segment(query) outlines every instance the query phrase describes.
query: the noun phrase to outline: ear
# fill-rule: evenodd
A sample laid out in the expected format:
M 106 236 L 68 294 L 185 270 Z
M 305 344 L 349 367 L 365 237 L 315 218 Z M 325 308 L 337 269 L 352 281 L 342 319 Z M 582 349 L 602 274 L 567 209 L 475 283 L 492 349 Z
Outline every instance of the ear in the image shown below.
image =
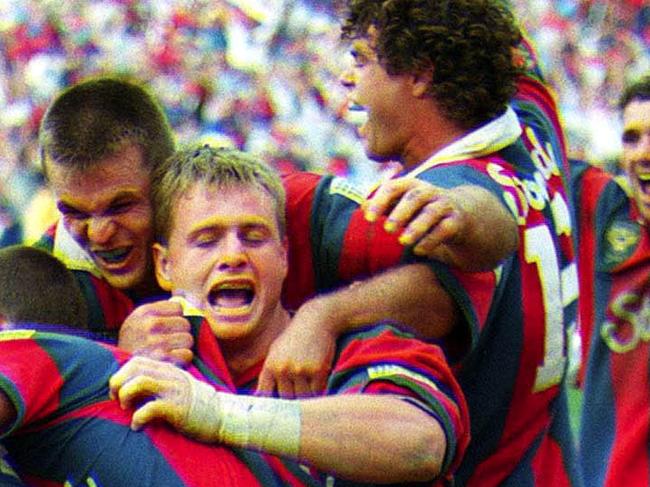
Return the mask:
M 156 278 L 160 287 L 166 291 L 171 291 L 172 287 L 170 265 L 167 248 L 161 244 L 156 242 L 152 247 Z
M 413 76 L 412 83 L 412 96 L 419 98 L 424 96 L 427 94 L 429 86 L 432 81 L 433 72 L 429 71 L 424 71 Z
M 287 237 L 285 236 L 282 241 L 283 253 L 282 255 L 284 271 L 284 275 L 283 280 L 288 274 L 288 268 L 289 262 L 288 258 L 289 246 L 289 242 Z

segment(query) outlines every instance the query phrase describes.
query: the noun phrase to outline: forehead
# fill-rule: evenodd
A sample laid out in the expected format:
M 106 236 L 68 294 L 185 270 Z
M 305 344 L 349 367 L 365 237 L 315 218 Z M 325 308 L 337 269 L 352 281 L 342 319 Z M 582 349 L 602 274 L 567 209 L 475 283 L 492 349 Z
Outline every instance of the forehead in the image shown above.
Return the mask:
M 232 226 L 249 225 L 263 225 L 275 228 L 277 226 L 275 215 L 276 208 L 274 200 L 268 192 L 255 186 L 239 184 L 222 187 L 216 184 L 197 182 L 187 189 L 173 204 L 174 218 L 174 228 L 185 228 L 204 225 Z
M 646 127 L 650 126 L 650 100 L 632 100 L 625 108 L 623 112 L 623 123 L 626 128 L 632 128 L 636 126 L 642 127 Z
M 149 171 L 144 162 L 142 152 L 137 145 L 128 145 L 122 149 L 102 159 L 80 167 L 55 163 L 47 154 L 44 161 L 49 183 L 55 189 L 61 186 L 79 184 L 80 181 L 91 181 L 95 179 L 98 184 L 106 183 L 108 178 L 113 179 L 119 178 L 128 179 L 149 179 Z

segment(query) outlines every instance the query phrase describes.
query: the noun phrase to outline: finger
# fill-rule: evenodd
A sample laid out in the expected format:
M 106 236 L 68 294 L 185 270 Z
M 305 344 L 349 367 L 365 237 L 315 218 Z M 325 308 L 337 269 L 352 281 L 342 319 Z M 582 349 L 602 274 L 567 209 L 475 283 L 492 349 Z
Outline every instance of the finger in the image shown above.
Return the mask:
M 185 368 L 187 366 L 191 363 L 194 357 L 192 350 L 189 348 L 177 348 L 170 351 L 169 355 L 168 360 L 173 363 L 177 366 Z
M 126 382 L 132 378 L 137 370 L 146 367 L 149 359 L 138 356 L 132 358 L 124 364 L 122 366 L 117 372 L 110 377 L 109 382 L 109 394 L 111 398 L 115 399 L 119 390 Z
M 257 387 L 255 393 L 255 395 L 265 396 L 269 397 L 273 396 L 276 389 L 276 382 L 273 373 L 269 371 L 265 366 L 259 376 Z
M 413 178 L 401 178 L 385 182 L 379 186 L 375 193 L 362 204 L 362 208 L 364 211 L 364 216 L 368 221 L 373 222 L 381 215 L 385 214 L 391 208 L 401 195 L 413 185 Z
M 453 239 L 458 236 L 461 226 L 457 218 L 444 218 L 436 227 L 435 232 L 431 232 L 423 237 L 415 246 L 413 250 L 416 255 L 427 256 L 431 257 L 440 245 Z
M 151 327 L 151 331 L 158 334 L 184 333 L 191 336 L 191 324 L 186 318 L 179 316 L 166 315 L 164 316 L 159 315 L 151 318 L 154 322 Z
M 191 334 L 183 331 L 179 332 L 173 331 L 167 332 L 157 332 L 152 338 L 151 346 L 157 348 L 164 350 L 180 349 L 184 348 L 191 349 L 194 342 L 193 338 Z
M 155 379 L 149 376 L 144 376 L 140 375 L 132 378 L 123 385 L 117 392 L 117 399 L 123 409 L 127 409 L 131 408 L 144 399 L 163 393 L 168 389 L 168 383 L 159 379 Z
M 140 305 L 133 312 L 133 314 L 144 315 L 167 316 L 182 316 L 182 307 L 180 303 L 167 300 L 162 300 Z
M 413 187 L 406 192 L 395 206 L 389 215 L 384 225 L 384 229 L 389 233 L 393 233 L 413 220 L 423 211 L 431 211 L 440 205 L 432 188 Z M 427 206 L 432 209 L 426 210 Z
M 134 412 L 131 423 L 131 429 L 135 431 L 139 430 L 148 423 L 154 420 L 165 420 L 174 425 L 174 409 L 172 405 L 160 399 L 156 399 L 145 403 Z
M 296 394 L 294 388 L 294 383 L 292 378 L 280 377 L 278 381 L 276 378 L 277 386 L 277 390 L 279 397 L 287 399 L 296 399 Z
M 303 375 L 298 375 L 293 377 L 293 389 L 295 398 L 303 398 L 312 396 L 311 380 Z
M 327 374 L 318 374 L 312 378 L 309 384 L 311 393 L 311 396 L 318 396 L 322 395 L 325 391 L 327 386 Z
M 426 235 L 430 235 L 432 242 L 436 239 L 440 233 L 439 226 L 442 220 L 447 217 L 452 210 L 449 206 L 441 202 L 434 202 L 426 205 L 422 209 L 408 224 L 400 236 L 399 240 L 402 245 L 410 245 L 418 241 Z

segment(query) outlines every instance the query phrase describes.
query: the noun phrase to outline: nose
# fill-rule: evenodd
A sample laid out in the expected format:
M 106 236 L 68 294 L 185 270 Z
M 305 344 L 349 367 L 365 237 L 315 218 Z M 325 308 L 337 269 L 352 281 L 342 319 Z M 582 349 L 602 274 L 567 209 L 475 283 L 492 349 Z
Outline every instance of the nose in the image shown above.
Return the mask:
M 218 260 L 218 267 L 220 271 L 239 270 L 244 268 L 248 262 L 248 258 L 243 244 L 237 235 L 234 233 L 228 233 L 222 241 L 220 246 Z
M 87 222 L 86 232 L 88 241 L 95 244 L 105 244 L 112 238 L 115 233 L 117 227 L 113 219 L 109 217 L 101 216 L 97 217 L 90 217 Z
M 343 70 L 343 71 L 339 77 L 339 83 L 346 88 L 350 89 L 355 86 L 355 82 L 353 70 L 349 66 L 349 68 Z

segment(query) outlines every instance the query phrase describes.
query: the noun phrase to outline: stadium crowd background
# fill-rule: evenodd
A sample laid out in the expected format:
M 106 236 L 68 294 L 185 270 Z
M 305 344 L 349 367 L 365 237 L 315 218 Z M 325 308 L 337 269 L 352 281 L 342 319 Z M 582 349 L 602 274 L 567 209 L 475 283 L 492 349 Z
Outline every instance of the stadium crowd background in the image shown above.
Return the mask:
M 111 73 L 132 76 L 145 80 L 165 106 L 180 143 L 199 137 L 263 154 L 281 170 L 301 168 L 350 176 L 363 186 L 378 177 L 376 166 L 368 162 L 347 118 L 344 94 L 338 82 L 343 48 L 339 44 L 339 29 L 331 1 L 315 0 L 1 0 L 0 7 L 0 225 L 0 245 L 35 239 L 51 216 L 37 162 L 37 128 L 44 109 L 55 94 L 65 86 L 92 75 Z M 512 0 L 513 5 L 539 52 L 544 71 L 556 91 L 572 154 L 602 165 L 613 166 L 620 151 L 620 121 L 616 105 L 623 83 L 650 70 L 650 3 L 646 0 Z M 21 230 L 13 224 L 22 220 Z

